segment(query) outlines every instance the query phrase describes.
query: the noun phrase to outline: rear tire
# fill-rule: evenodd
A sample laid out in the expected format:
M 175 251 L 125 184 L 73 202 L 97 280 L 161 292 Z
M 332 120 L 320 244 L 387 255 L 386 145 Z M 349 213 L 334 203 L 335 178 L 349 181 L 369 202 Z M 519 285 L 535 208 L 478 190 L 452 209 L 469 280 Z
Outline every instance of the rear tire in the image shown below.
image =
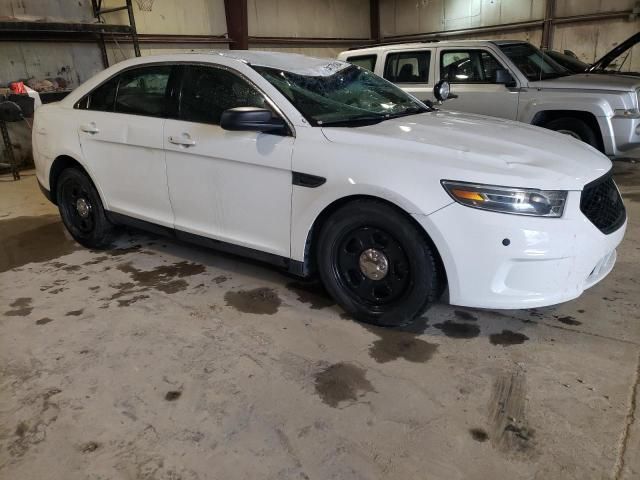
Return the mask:
M 102 249 L 110 247 L 113 238 L 114 228 L 106 217 L 103 206 L 98 193 L 90 178 L 81 170 L 74 168 L 68 168 L 61 173 L 57 183 L 56 198 L 62 220 L 65 226 L 73 238 L 79 243 L 87 248 Z
M 319 275 L 326 289 L 339 305 L 354 318 L 361 321 L 383 326 L 400 326 L 408 324 L 421 315 L 436 298 L 440 287 L 435 253 L 417 227 L 406 217 L 387 204 L 373 200 L 359 200 L 348 204 L 331 215 L 324 224 L 319 235 L 317 251 Z
M 581 119 L 573 117 L 563 117 L 551 121 L 545 124 L 544 127 L 573 137 L 586 143 L 599 150 L 602 150 L 598 135 L 591 126 Z

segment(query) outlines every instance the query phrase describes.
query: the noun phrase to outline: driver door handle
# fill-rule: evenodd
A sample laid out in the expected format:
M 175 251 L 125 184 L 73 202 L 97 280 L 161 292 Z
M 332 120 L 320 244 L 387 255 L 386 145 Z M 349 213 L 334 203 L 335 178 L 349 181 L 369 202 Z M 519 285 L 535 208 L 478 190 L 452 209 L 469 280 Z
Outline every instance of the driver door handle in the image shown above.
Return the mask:
M 187 134 L 183 134 L 183 135 L 179 137 L 173 136 L 169 136 L 168 141 L 173 144 L 185 147 L 189 147 L 194 146 L 198 143 Z
M 101 130 L 99 130 L 94 122 L 90 122 L 89 124 L 82 125 L 80 126 L 80 130 L 86 133 L 93 134 L 97 134 Z

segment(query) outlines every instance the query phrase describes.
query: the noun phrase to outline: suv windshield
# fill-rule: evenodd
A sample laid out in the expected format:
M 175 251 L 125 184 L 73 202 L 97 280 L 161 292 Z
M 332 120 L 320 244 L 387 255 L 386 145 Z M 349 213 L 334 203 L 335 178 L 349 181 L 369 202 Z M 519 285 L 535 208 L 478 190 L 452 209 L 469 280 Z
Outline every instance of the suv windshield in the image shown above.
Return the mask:
M 350 65 L 330 75 L 316 76 L 308 76 L 268 67 L 252 67 L 288 98 L 292 103 L 312 125 L 355 126 L 377 123 L 387 119 L 430 111 L 426 106 L 387 81 L 364 69 L 354 65 Z
M 547 55 L 543 54 L 540 50 L 528 43 L 516 43 L 512 44 L 498 45 L 503 52 L 530 81 L 542 80 L 560 77 L 570 75 L 569 71 L 560 65 Z

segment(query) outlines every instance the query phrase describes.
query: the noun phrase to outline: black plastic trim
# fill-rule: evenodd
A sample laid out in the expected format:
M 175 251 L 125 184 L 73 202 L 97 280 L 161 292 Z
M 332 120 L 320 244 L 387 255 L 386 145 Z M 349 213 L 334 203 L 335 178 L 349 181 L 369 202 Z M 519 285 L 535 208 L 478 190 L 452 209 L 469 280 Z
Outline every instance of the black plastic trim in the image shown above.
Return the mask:
M 292 171 L 292 181 L 293 185 L 309 188 L 316 188 L 326 183 L 326 178 L 324 177 L 298 172 Z
M 285 270 L 294 275 L 302 277 L 310 275 L 305 267 L 304 262 L 296 261 L 289 258 L 217 240 L 176 229 L 159 225 L 122 214 L 113 212 L 106 211 L 105 213 L 110 222 L 120 225 L 125 225 L 190 243 L 195 244 L 230 254 L 248 258 L 264 263 L 270 264 Z
M 39 188 L 42 193 L 47 199 L 49 201 L 54 204 L 55 204 L 55 202 L 52 198 L 51 192 L 44 187 L 38 179 L 37 181 Z

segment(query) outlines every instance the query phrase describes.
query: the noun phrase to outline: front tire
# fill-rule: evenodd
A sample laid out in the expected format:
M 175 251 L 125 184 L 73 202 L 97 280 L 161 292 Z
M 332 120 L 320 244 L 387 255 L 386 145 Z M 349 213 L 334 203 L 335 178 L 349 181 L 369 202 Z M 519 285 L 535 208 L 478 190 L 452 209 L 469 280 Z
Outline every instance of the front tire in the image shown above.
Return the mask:
M 592 127 L 582 120 L 578 118 L 570 117 L 563 117 L 550 121 L 544 125 L 545 128 L 565 134 L 582 141 L 601 151 L 602 151 L 599 138 L 597 134 Z
M 337 211 L 325 222 L 319 235 L 317 253 L 319 275 L 326 289 L 341 307 L 356 320 L 383 326 L 401 326 L 409 323 L 422 314 L 435 299 L 440 288 L 435 252 L 415 225 L 405 216 L 391 206 L 375 200 L 358 200 L 348 204 Z
M 113 226 L 106 217 L 103 206 L 98 193 L 90 178 L 83 172 L 75 168 L 68 168 L 62 172 L 57 182 L 56 197 L 62 221 L 69 232 L 76 241 L 87 248 L 100 249 L 109 248 L 113 237 Z

